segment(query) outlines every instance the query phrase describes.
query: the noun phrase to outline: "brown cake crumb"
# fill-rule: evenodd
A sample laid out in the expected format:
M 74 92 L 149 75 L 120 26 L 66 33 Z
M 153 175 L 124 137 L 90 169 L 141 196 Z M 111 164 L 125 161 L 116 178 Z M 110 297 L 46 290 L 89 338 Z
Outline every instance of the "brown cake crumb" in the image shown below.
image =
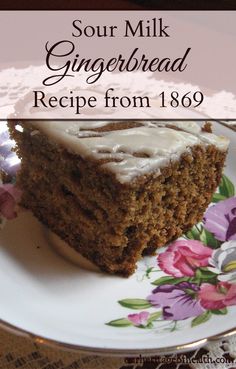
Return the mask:
M 209 122 L 205 122 L 204 126 L 202 127 L 202 131 L 210 133 L 212 133 L 212 124 Z

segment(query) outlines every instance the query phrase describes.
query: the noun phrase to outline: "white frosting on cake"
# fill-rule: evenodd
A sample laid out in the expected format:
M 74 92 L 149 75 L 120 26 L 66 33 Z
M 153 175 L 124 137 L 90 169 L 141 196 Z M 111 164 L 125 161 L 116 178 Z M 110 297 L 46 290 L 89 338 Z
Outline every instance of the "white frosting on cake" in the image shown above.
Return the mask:
M 35 128 L 33 135 L 42 132 L 51 139 L 83 157 L 91 157 L 95 159 L 109 159 L 109 162 L 101 164 L 102 166 L 114 172 L 118 180 L 122 183 L 130 181 L 137 176 L 145 174 L 151 171 L 160 172 L 160 168 L 170 162 L 178 159 L 182 153 L 190 151 L 190 148 L 197 144 L 206 145 L 214 145 L 221 150 L 227 150 L 229 142 L 227 138 L 202 131 L 200 125 L 195 122 L 160 122 L 146 121 L 140 122 L 142 126 L 131 128 L 99 132 L 95 130 L 99 128 L 104 127 L 109 123 L 106 121 L 32 121 L 31 123 Z M 166 124 L 174 125 L 178 130 L 166 126 Z

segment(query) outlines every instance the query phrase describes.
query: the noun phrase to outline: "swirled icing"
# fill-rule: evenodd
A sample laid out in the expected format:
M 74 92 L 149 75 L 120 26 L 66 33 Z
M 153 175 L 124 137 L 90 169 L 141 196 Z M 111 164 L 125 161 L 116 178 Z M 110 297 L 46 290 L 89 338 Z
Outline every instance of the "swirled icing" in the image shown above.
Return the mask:
M 200 124 L 193 122 L 168 122 L 143 121 L 138 123 L 141 125 L 130 128 L 111 130 L 98 130 L 102 127 L 106 127 L 109 122 L 105 121 L 31 121 L 30 123 L 35 129 L 32 134 L 42 133 L 69 150 L 85 158 L 90 157 L 97 159 L 109 159 L 106 163 L 102 162 L 101 166 L 110 170 L 115 174 L 118 180 L 122 183 L 128 182 L 140 175 L 146 174 L 152 171 L 159 173 L 160 168 L 172 161 L 178 159 L 182 153 L 190 151 L 191 147 L 199 144 L 204 146 L 213 145 L 223 151 L 227 150 L 229 142 L 227 138 L 210 133 L 202 131 Z

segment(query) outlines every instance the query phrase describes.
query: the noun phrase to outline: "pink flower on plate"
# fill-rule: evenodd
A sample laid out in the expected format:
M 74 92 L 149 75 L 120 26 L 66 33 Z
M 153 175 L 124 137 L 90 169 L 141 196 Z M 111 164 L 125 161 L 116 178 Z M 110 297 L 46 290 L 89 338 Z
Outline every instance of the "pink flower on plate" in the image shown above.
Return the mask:
M 200 290 L 198 294 L 198 297 L 202 306 L 206 309 L 221 309 L 227 307 L 227 306 L 236 305 L 236 286 L 235 284 L 231 284 L 227 282 L 220 282 L 216 285 L 209 284 L 207 283 L 203 283 L 200 288 Z
M 15 208 L 17 203 L 20 199 L 21 196 L 21 192 L 15 185 L 11 184 L 1 184 L 0 187 L 0 215 L 9 220 L 13 219 L 17 216 Z
M 126 318 L 136 326 L 146 326 L 148 322 L 148 318 L 150 317 L 150 313 L 145 311 L 142 311 L 142 312 L 134 314 L 129 314 Z
M 177 278 L 186 276 L 193 277 L 195 273 L 195 270 L 199 267 L 204 267 L 208 265 L 208 260 L 210 256 L 211 257 L 213 249 L 203 245 L 200 241 L 192 240 L 178 240 L 169 245 L 166 251 L 158 255 L 157 260 L 160 267 L 164 272 Z

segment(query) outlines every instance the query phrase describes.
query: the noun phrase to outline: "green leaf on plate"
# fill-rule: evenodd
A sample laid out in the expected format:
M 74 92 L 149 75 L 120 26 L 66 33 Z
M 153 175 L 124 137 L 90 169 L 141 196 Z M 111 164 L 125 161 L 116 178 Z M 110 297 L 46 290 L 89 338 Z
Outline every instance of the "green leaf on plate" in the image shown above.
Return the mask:
M 216 203 L 223 200 L 227 199 L 227 197 L 219 193 L 214 193 L 212 198 L 211 202 Z
M 152 322 L 156 320 L 162 316 L 162 311 L 157 311 L 159 312 L 151 313 L 148 319 L 148 323 Z
M 132 324 L 129 320 L 125 318 L 120 318 L 122 319 L 117 319 L 109 322 L 107 323 L 106 324 L 106 325 L 116 327 L 123 327 L 132 326 Z
M 206 268 L 199 268 L 197 269 L 196 270 L 195 275 L 192 279 L 191 277 L 191 282 L 200 284 L 201 283 L 207 282 L 214 283 L 218 275 L 212 272 Z
M 207 230 L 203 228 L 202 229 L 200 236 L 200 240 L 206 245 L 214 249 L 220 247 L 220 241 L 216 240 L 212 233 L 211 233 Z
M 202 314 L 198 316 L 192 320 L 191 326 L 194 327 L 203 323 L 204 323 L 210 319 L 212 314 L 211 315 L 211 311 L 208 310 L 206 311 Z
M 148 301 L 144 299 L 140 299 L 136 298 L 137 299 L 125 299 L 118 301 L 119 304 L 124 307 L 137 310 L 146 309 L 151 307 L 152 306 Z
M 153 271 L 154 267 L 148 267 L 145 273 L 146 276 L 149 280 L 150 278 L 150 273 Z
M 233 197 L 235 194 L 235 190 L 234 185 L 229 179 L 227 176 L 223 175 L 219 186 L 219 190 L 220 194 L 228 198 L 231 197 Z
M 143 328 L 147 328 L 152 329 L 154 326 L 152 322 L 147 322 L 149 323 L 145 326 L 140 326 Z
M 151 283 L 154 285 L 161 286 L 159 285 L 168 284 L 176 284 L 184 281 L 188 281 L 189 279 L 189 277 L 174 278 L 170 276 L 165 276 L 161 277 L 157 279 L 153 282 Z
M 226 307 L 224 308 L 215 310 L 211 310 L 211 313 L 217 315 L 225 315 L 229 312 L 228 311 Z
M 195 226 L 193 226 L 191 230 L 186 233 L 186 237 L 189 239 L 198 240 L 200 240 L 200 233 L 199 229 Z

